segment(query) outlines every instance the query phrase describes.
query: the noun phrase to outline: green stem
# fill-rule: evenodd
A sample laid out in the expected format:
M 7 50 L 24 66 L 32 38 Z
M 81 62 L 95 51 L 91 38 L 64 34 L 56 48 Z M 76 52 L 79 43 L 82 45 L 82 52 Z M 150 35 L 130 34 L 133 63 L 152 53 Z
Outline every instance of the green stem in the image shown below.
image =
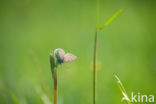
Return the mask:
M 95 34 L 94 47 L 94 53 L 93 66 L 93 104 L 96 104 L 96 64 L 97 50 L 97 28 Z
M 56 63 L 54 73 L 54 104 L 57 104 L 58 98 L 58 77 L 57 76 L 58 72 L 57 74 L 58 62 L 58 56 L 56 59 Z
M 54 104 L 57 104 L 58 96 L 58 88 L 57 75 L 57 69 L 55 69 L 54 84 Z
M 58 67 L 58 58 L 56 58 L 56 62 L 55 61 L 53 56 L 52 53 L 50 53 L 50 65 L 51 65 L 52 78 L 54 79 L 54 104 L 57 104 L 57 100 L 58 100 L 58 82 L 57 82 L 57 67 Z M 56 63 L 56 64 L 55 63 Z

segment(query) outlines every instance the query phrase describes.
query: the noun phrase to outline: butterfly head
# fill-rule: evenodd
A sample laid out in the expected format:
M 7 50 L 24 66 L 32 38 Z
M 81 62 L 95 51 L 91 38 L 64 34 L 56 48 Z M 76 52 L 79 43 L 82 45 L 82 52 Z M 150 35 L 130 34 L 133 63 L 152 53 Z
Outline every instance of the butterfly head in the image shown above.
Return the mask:
M 57 57 L 58 63 L 59 64 L 63 64 L 63 58 L 65 54 L 64 50 L 59 48 L 54 51 L 54 52 L 56 59 Z

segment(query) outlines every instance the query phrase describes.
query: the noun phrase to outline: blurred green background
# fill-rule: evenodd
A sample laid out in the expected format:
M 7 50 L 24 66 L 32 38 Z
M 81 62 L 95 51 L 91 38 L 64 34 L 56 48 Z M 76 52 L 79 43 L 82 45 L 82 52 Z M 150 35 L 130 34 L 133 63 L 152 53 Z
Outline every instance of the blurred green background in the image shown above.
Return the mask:
M 92 77 L 93 49 L 96 19 L 96 0 L 0 0 L 0 104 L 13 104 L 11 95 L 17 98 L 20 104 L 52 104 L 53 98 L 53 81 L 51 75 L 49 59 L 49 52 L 57 48 L 61 48 L 78 56 L 77 60 L 71 63 L 65 64 L 58 69 L 59 85 L 59 104 L 92 104 Z M 156 28 L 156 0 L 101 0 L 99 10 L 99 25 L 101 25 L 112 15 L 121 8 L 125 8 L 124 12 L 103 30 L 98 33 L 98 56 L 97 67 L 98 71 L 97 82 L 97 104 L 121 104 L 122 95 L 117 85 L 113 74 L 116 73 L 123 83 L 129 96 L 133 90 L 135 94 L 139 93 L 148 95 L 152 94 L 156 96 Z

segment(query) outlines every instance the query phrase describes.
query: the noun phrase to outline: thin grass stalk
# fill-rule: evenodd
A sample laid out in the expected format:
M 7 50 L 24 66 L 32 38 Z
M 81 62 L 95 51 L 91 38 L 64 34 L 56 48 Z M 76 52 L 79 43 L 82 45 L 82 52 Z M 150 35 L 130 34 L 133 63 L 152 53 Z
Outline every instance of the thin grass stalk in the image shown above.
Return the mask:
M 103 24 L 104 25 L 98 26 L 98 21 L 99 23 L 98 19 L 99 15 L 99 0 L 96 0 L 96 29 L 95 34 L 94 47 L 94 51 L 93 66 L 93 104 L 96 104 L 96 93 L 97 95 L 96 90 L 96 76 L 97 78 L 96 71 L 96 65 L 97 51 L 97 34 L 98 30 L 102 30 L 104 28 L 108 25 L 116 18 L 122 13 L 124 9 L 121 9 L 118 11 Z
M 57 74 L 57 70 L 55 70 L 54 83 L 54 104 L 57 104 L 58 94 L 58 85 Z
M 55 60 L 52 54 L 51 52 L 50 55 L 50 61 L 51 67 L 52 77 L 54 81 L 54 103 L 52 104 L 57 104 L 58 102 L 58 69 L 57 69 L 59 65 L 63 64 L 64 63 L 70 62 L 76 60 L 77 56 L 76 56 L 72 54 L 65 54 L 64 50 L 60 48 L 56 49 L 55 49 L 54 53 L 55 57 Z M 62 56 L 63 53 L 63 59 L 62 59 L 61 55 Z
M 56 64 L 55 66 L 55 61 L 53 56 L 51 52 L 50 54 L 50 62 L 52 75 L 52 79 L 54 80 L 54 104 L 57 104 L 58 96 L 58 82 L 57 78 L 58 80 L 57 75 L 57 70 L 58 62 L 57 61 L 59 60 L 56 59 Z
M 94 47 L 94 52 L 93 65 L 93 104 L 96 104 L 96 65 L 97 51 L 97 28 L 95 34 Z

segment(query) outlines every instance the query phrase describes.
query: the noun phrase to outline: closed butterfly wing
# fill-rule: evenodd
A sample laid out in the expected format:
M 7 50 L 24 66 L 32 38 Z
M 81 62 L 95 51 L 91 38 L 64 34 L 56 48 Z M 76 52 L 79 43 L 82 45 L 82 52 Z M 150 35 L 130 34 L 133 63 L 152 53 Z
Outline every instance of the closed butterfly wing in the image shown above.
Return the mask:
M 68 53 L 64 55 L 63 62 L 65 62 L 65 63 L 73 61 L 77 59 L 77 56 L 74 55 L 70 53 Z
M 56 49 L 54 52 L 55 56 L 58 56 L 62 61 L 65 54 L 64 50 L 60 48 Z

